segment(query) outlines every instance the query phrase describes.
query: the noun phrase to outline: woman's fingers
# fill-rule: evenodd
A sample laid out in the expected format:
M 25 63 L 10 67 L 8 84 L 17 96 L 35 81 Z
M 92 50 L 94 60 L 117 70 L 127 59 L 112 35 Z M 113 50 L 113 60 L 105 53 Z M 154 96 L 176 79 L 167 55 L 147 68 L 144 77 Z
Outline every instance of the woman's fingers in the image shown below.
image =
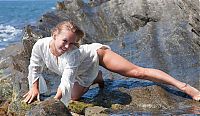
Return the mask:
M 36 96 L 34 95 L 32 95 L 28 102 L 29 103 L 31 103 Z
M 37 98 L 37 100 L 40 101 L 40 95 L 38 93 Z
M 23 101 L 27 103 L 31 103 L 35 98 L 39 101 L 39 91 L 36 89 L 30 89 L 32 90 L 28 90 L 30 91 L 23 96 L 24 97 L 26 98 L 23 100 Z
M 33 100 L 37 95 L 33 94 L 32 94 L 29 92 L 22 97 L 26 97 L 25 98 L 23 101 L 27 103 L 31 103 Z
M 27 103 L 31 97 L 31 95 L 29 93 L 23 101 Z
M 28 92 L 24 95 L 22 96 L 25 97 L 30 93 Z

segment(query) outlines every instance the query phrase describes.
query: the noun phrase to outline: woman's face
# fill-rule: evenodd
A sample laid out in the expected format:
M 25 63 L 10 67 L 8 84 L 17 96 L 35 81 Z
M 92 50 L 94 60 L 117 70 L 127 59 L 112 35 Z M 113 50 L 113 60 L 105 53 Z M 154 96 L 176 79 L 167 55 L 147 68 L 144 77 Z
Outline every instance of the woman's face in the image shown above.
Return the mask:
M 69 50 L 75 45 L 76 41 L 76 34 L 70 31 L 66 30 L 62 30 L 59 34 L 55 34 L 53 35 L 54 41 L 55 51 L 58 56 L 62 55 L 64 53 Z

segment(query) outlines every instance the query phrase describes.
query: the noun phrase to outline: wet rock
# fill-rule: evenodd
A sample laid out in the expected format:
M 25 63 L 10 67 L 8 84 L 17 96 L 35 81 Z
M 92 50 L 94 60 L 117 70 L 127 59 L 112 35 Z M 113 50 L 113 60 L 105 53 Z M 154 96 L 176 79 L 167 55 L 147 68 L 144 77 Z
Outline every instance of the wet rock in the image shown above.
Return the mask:
M 36 105 L 37 104 L 28 104 L 22 101 L 22 99 L 18 99 L 16 100 L 11 102 L 11 103 L 8 108 L 8 112 L 7 110 L 8 114 L 13 114 L 19 116 L 17 115 L 21 115 L 24 116 L 27 111 L 32 110 L 30 109 Z
M 23 102 L 23 95 L 25 95 L 26 91 L 27 93 L 29 89 L 28 86 L 28 82 L 26 76 L 27 75 L 23 75 L 25 74 L 21 72 L 16 70 L 13 70 L 13 74 L 12 72 L 13 78 L 13 87 L 12 100 L 9 106 L 8 111 L 10 113 L 12 113 L 16 115 L 24 115 L 26 111 L 30 110 L 31 108 L 32 107 L 36 105 L 37 104 L 28 104 Z
M 35 30 L 34 26 L 27 25 L 24 30 L 23 35 L 23 45 L 25 49 L 24 48 L 25 55 L 24 53 L 25 57 L 30 58 L 32 50 L 32 48 L 35 42 L 39 39 L 43 37 L 43 36 L 39 34 L 41 33 L 36 33 L 36 28 Z
M 83 96 L 80 103 L 77 100 L 76 104 L 82 104 L 83 100 L 87 106 L 87 104 L 92 104 L 95 106 L 91 106 L 84 108 L 86 109 L 81 110 L 81 114 L 84 112 L 84 115 L 90 115 L 94 114 L 96 115 L 121 114 L 128 115 L 126 114 L 133 113 L 129 115 L 133 115 L 135 112 L 135 115 L 140 112 L 142 113 L 147 112 L 152 113 L 156 115 L 161 115 L 166 112 L 172 114 L 178 112 L 185 113 L 184 111 L 193 107 L 195 107 L 196 108 L 192 111 L 187 113 L 197 112 L 200 107 L 200 106 L 199 102 L 195 101 L 194 101 L 185 94 L 179 91 L 178 91 L 174 88 L 170 88 L 166 86 L 161 85 L 157 85 L 149 82 L 142 83 L 138 81 L 134 81 L 128 80 L 121 82 L 117 85 L 116 86 L 114 81 L 111 82 L 107 80 L 106 82 L 106 86 L 104 90 L 98 91 L 95 96 L 90 98 L 87 94 L 94 91 L 91 90 Z M 78 108 L 79 105 L 75 107 L 74 105 L 74 109 Z M 73 111 L 73 112 L 80 113 L 74 110 Z M 131 84 L 132 86 L 128 85 Z M 97 88 L 92 88 L 95 89 Z
M 9 104 L 9 101 L 1 101 L 0 104 L 0 115 L 3 116 L 7 116 L 8 115 L 7 112 Z
M 11 78 L 12 77 L 7 77 L 9 76 L 5 77 L 5 79 L 1 79 L 0 82 L 0 101 L 2 101 L 6 100 L 11 101 L 12 93 L 13 86 L 12 83 L 13 85 Z
M 66 9 L 64 3 L 64 1 L 60 2 L 57 2 L 56 7 L 57 10 L 65 10 Z
M 158 86 L 149 86 L 147 87 L 141 88 L 137 88 L 125 90 L 131 96 L 132 100 L 129 105 L 130 108 L 130 106 L 132 107 L 139 108 L 143 110 L 154 109 L 158 110 L 163 109 L 161 110 L 169 109 L 173 109 L 177 107 L 176 104 L 177 106 L 176 100 L 169 94 L 171 93 L 167 93 L 167 91 Z
M 85 116 L 108 116 L 108 113 L 107 115 L 105 111 L 107 108 L 96 106 L 92 107 L 86 108 L 85 112 Z
M 197 4 L 198 0 L 194 2 L 190 2 L 185 0 L 177 1 L 169 0 L 171 1 L 144 1 L 138 0 L 134 1 L 128 0 L 112 0 L 104 1 L 100 4 L 98 3 L 92 6 L 88 3 L 81 0 L 65 0 L 63 3 L 66 9 L 55 12 L 45 14 L 41 19 L 41 21 L 38 25 L 30 29 L 34 32 L 38 32 L 42 36 L 31 39 L 31 36 L 27 36 L 28 40 L 24 35 L 24 46 L 29 49 L 26 53 L 30 54 L 33 42 L 39 38 L 50 35 L 50 29 L 62 20 L 72 20 L 84 30 L 86 34 L 83 43 L 99 42 L 109 44 L 113 50 L 135 64 L 145 67 L 156 68 L 163 70 L 176 78 L 200 89 L 199 78 L 199 56 L 198 51 L 200 50 L 199 43 L 200 38 L 198 29 L 200 17 L 198 13 L 200 9 Z M 191 80 L 191 74 L 193 78 Z
M 6 76 L 2 74 L 0 74 L 0 115 L 3 116 L 7 116 L 8 107 L 12 99 L 12 93 L 13 85 L 10 75 Z
M 20 42 L 19 44 L 10 45 L 10 46 L 2 50 L 0 50 L 0 68 L 1 70 L 5 69 L 9 67 L 12 67 L 12 59 L 13 61 L 12 56 L 13 56 L 17 55 L 19 52 L 23 50 L 23 46 Z
M 24 49 L 18 45 L 18 46 L 15 47 L 13 51 L 18 50 L 13 54 L 7 54 L 12 60 L 10 67 L 9 65 L 9 70 L 4 71 L 5 73 L 10 75 L 11 80 L 10 84 L 12 84 L 12 90 L 11 88 L 12 93 L 12 97 L 10 97 L 12 100 L 9 105 L 8 109 L 8 113 L 11 114 L 20 115 L 25 113 L 25 111 L 29 110 L 31 106 L 26 104 L 22 102 L 23 98 L 22 97 L 27 91 L 28 93 L 28 89 L 27 72 L 28 72 L 27 68 L 29 63 L 29 59 L 24 55 Z M 9 89 L 6 90 L 9 91 Z
M 71 114 L 64 104 L 60 101 L 56 100 L 53 98 L 46 100 L 43 102 L 42 102 L 34 107 L 29 111 L 26 114 L 26 116 L 72 116 Z
M 0 75 L 0 92 L 1 110 L 1 115 L 7 115 L 9 105 L 12 100 L 13 94 L 14 81 L 13 70 L 13 56 L 17 55 L 19 53 L 23 50 L 23 48 L 22 44 L 16 44 L 8 47 L 3 50 L 0 51 L 0 56 L 1 60 L 0 67 L 1 74 Z

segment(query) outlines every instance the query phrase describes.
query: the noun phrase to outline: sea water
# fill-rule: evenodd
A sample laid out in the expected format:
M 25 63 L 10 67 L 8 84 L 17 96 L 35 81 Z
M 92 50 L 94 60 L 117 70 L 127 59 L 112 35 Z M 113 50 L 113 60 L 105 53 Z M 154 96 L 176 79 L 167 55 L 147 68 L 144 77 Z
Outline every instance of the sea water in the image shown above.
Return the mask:
M 45 12 L 49 12 L 53 10 L 55 10 L 56 2 L 59 0 L 0 0 L 0 49 L 3 49 L 8 46 L 14 43 L 21 42 L 22 36 L 23 28 L 28 24 L 34 25 L 40 18 Z

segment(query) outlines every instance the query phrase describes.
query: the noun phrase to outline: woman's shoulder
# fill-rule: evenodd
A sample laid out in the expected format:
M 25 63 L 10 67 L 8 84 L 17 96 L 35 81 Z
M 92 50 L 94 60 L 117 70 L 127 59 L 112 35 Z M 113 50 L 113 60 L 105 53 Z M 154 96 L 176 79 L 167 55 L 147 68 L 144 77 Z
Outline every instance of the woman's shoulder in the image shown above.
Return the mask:
M 35 44 L 37 45 L 41 45 L 48 44 L 52 39 L 52 37 L 46 37 L 41 39 L 40 40 L 39 38 Z
M 40 52 L 44 52 L 48 50 L 49 42 L 50 42 L 52 38 L 50 37 L 46 37 L 38 40 L 37 41 L 34 45 L 32 49 L 34 49 L 31 51 L 34 51 L 38 53 Z
M 99 43 L 92 43 L 90 44 L 86 44 L 80 45 L 80 49 L 82 49 L 87 51 L 90 50 L 88 51 L 92 50 L 96 50 L 104 46 L 105 47 L 110 49 L 111 48 L 107 45 L 106 45 Z

